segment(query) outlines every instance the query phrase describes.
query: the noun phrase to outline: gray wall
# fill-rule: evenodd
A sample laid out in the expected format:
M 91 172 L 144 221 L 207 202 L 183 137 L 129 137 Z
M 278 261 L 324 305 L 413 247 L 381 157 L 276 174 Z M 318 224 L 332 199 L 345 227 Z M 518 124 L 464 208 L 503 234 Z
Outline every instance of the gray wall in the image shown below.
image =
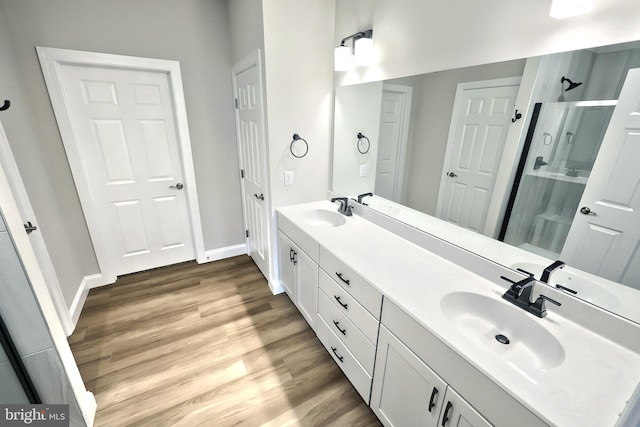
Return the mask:
M 232 64 L 236 63 L 253 52 L 258 49 L 264 50 L 264 38 L 263 21 L 262 0 L 226 0 L 229 17 L 229 27 L 230 35 Z
M 0 115 L 53 260 L 67 304 L 71 304 L 83 276 L 99 272 L 35 51 L 34 46 L 44 46 L 165 59 L 178 60 L 181 65 L 203 227 L 205 249 L 209 250 L 244 243 L 230 72 L 231 56 L 226 2 L 222 0 L 138 0 L 134 1 L 122 0 L 0 0 L 0 97 L 11 98 L 14 108 Z

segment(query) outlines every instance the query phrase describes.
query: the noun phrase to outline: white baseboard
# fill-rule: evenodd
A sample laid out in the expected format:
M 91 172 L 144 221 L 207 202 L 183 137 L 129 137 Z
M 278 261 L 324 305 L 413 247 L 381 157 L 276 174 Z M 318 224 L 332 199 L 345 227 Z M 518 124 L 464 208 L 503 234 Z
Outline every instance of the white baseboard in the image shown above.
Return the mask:
M 245 243 L 226 247 L 205 251 L 204 256 L 197 259 L 198 264 L 205 263 L 232 257 L 240 255 L 247 254 L 247 247 Z
M 268 280 L 268 285 L 273 295 L 277 295 L 286 291 L 282 284 L 280 280 L 270 280 L 269 282 Z
M 94 274 L 92 275 L 84 276 L 77 291 L 69 310 L 72 324 L 73 324 L 73 329 L 75 329 L 82 309 L 86 300 L 90 289 L 102 286 L 111 283 L 102 276 L 102 274 Z

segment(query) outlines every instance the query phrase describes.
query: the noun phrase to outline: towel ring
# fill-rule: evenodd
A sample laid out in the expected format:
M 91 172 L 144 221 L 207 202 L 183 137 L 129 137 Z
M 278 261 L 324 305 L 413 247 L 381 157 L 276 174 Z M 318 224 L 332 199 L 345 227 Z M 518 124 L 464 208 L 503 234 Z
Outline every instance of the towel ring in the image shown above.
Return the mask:
M 544 132 L 543 135 L 543 144 L 547 146 L 551 144 L 553 141 L 553 137 L 550 133 Z
M 296 133 L 294 133 L 292 138 L 293 138 L 290 144 L 290 151 L 292 155 L 296 158 L 302 158 L 306 156 L 308 152 L 309 148 L 307 141 L 303 138 L 302 138 Z M 304 142 L 305 146 L 305 151 L 302 155 L 298 156 L 294 153 L 293 148 L 293 146 L 296 141 L 300 141 Z
M 362 154 L 365 154 L 369 152 L 370 146 L 370 140 L 364 135 L 360 132 L 357 135 L 357 147 L 358 151 Z M 360 145 L 360 141 L 363 139 L 365 139 L 367 143 L 366 150 L 361 150 Z
M 11 104 L 9 100 L 4 100 L 4 102 L 2 106 L 0 106 L 0 111 L 4 111 L 8 109 L 9 108 Z

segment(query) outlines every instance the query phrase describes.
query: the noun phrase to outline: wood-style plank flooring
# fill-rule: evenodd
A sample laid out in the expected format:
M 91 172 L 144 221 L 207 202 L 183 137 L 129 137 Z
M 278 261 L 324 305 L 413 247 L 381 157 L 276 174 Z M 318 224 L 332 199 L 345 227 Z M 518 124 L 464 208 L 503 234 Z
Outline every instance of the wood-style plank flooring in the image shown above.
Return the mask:
M 334 362 L 285 293 L 273 297 L 264 278 L 249 257 L 241 256 L 202 265 L 190 262 L 120 277 L 116 283 L 90 292 L 75 331 L 69 340 L 87 388 L 95 394 L 98 405 L 95 426 L 225 426 L 229 425 L 312 426 L 379 426 L 379 422 Z

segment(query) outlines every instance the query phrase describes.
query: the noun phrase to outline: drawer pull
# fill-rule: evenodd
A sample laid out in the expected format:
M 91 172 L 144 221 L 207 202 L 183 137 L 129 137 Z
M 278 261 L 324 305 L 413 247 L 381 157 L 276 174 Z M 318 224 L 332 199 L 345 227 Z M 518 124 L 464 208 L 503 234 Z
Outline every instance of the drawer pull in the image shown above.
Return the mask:
M 441 426 L 444 427 L 445 427 L 446 422 L 449 420 L 449 412 L 452 408 L 453 404 L 449 401 L 448 401 L 446 406 L 442 421 Z
M 350 281 L 349 279 L 345 279 L 342 277 L 342 273 L 340 273 L 336 272 L 337 277 L 340 278 L 341 281 L 348 285 L 350 285 Z
M 290 262 L 293 262 L 294 257 L 293 255 L 294 251 L 293 248 L 290 248 Z
M 345 309 L 348 309 L 348 304 L 341 301 L 341 297 L 339 296 L 334 295 L 335 300 Z
M 436 387 L 433 387 L 433 388 L 429 404 L 428 408 L 429 412 L 432 412 L 433 407 L 436 405 L 434 399 L 435 401 L 435 398 L 438 393 L 438 391 Z
M 337 352 L 337 348 L 333 347 L 331 347 L 332 351 L 336 357 L 337 357 L 340 362 L 343 363 L 344 357 L 339 355 Z
M 345 337 L 346 335 L 346 329 L 344 329 L 340 328 L 339 323 L 339 322 L 334 320 L 333 322 L 335 326 L 341 334 L 342 333 Z

